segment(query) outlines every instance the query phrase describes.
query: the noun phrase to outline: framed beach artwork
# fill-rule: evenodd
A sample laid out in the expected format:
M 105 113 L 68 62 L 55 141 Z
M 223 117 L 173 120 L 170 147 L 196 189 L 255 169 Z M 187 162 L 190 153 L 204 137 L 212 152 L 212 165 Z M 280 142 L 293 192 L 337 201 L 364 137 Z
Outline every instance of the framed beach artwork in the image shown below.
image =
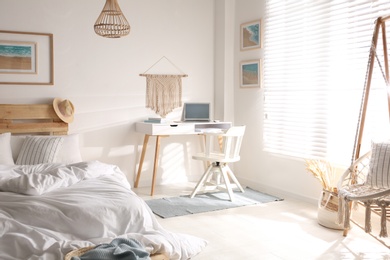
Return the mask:
M 254 88 L 261 87 L 261 83 L 262 79 L 261 74 L 261 60 L 251 60 L 249 61 L 244 61 L 240 63 L 240 87 L 243 88 Z
M 4 41 L 0 40 L 0 73 L 7 73 L 36 74 L 36 42 L 22 42 Z
M 54 85 L 53 53 L 53 35 L 45 33 L 6 31 L 0 30 L 0 84 L 11 85 Z
M 262 48 L 263 35 L 262 30 L 262 23 L 261 19 L 259 20 L 253 21 L 241 24 L 240 29 L 241 42 L 240 47 L 241 51 L 250 50 L 260 48 Z

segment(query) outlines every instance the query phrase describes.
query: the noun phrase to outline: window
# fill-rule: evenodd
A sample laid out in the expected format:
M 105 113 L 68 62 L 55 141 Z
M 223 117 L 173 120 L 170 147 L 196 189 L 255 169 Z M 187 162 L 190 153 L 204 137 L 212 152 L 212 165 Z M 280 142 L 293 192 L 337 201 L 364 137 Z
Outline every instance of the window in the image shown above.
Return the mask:
M 369 54 L 375 19 L 380 16 L 390 15 L 390 1 L 312 1 L 308 0 L 290 1 L 267 0 L 266 5 L 264 59 L 264 150 L 273 153 L 304 158 L 324 158 L 336 163 L 349 164 L 352 155 Z M 375 63 L 374 71 L 363 138 L 369 146 L 370 140 L 369 136 L 383 135 L 376 130 L 388 128 L 387 101 L 385 85 L 379 65 Z M 378 54 L 383 54 L 379 49 Z

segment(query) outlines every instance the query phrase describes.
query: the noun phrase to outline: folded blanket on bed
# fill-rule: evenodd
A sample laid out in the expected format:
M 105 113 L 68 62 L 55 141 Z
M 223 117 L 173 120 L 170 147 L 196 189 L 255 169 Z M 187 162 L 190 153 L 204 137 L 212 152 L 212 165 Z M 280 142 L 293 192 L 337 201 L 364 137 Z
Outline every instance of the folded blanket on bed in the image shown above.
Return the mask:
M 115 259 L 138 260 L 150 260 L 149 253 L 145 251 L 145 250 L 142 246 L 138 241 L 134 239 L 116 238 L 111 243 L 107 244 L 102 244 L 89 251 L 78 257 L 72 257 L 71 260 L 98 260 L 102 259 L 107 260 Z

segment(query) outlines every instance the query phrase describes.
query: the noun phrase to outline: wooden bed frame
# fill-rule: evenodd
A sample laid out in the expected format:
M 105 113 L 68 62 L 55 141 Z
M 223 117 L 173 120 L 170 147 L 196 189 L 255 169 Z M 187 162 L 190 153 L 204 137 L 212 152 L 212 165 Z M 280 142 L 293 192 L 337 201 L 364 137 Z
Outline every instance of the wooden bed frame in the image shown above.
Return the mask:
M 13 134 L 29 134 L 52 135 L 68 135 L 68 123 L 63 122 L 56 114 L 52 104 L 0 104 L 0 134 L 2 133 L 9 132 Z M 165 254 L 154 254 L 150 256 L 152 260 L 170 260 Z M 71 252 L 67 254 L 67 256 L 71 255 Z
M 13 134 L 31 134 L 54 135 L 66 135 L 68 132 L 68 123 L 63 122 L 57 115 L 55 112 L 52 104 L 31 104 L 27 105 L 23 104 L 0 104 L 0 133 L 10 132 Z

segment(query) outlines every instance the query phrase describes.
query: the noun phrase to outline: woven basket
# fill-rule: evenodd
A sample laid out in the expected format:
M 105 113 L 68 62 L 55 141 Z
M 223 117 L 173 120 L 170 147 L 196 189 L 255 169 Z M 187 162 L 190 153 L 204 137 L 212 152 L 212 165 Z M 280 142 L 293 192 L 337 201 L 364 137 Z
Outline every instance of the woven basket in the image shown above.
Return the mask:
M 91 247 L 86 247 L 75 250 L 74 250 L 70 252 L 65 255 L 64 260 L 71 260 L 72 257 L 76 256 L 80 256 L 92 249 L 96 247 L 94 246 L 89 246 Z
M 338 218 L 338 196 L 336 193 L 325 190 L 323 190 L 318 204 L 318 222 L 319 224 L 328 228 L 339 230 L 343 229 L 343 225 L 337 222 Z
M 321 196 L 319 204 L 319 208 L 320 207 L 332 212 L 338 212 L 338 196 L 336 193 L 325 190 L 323 190 Z

